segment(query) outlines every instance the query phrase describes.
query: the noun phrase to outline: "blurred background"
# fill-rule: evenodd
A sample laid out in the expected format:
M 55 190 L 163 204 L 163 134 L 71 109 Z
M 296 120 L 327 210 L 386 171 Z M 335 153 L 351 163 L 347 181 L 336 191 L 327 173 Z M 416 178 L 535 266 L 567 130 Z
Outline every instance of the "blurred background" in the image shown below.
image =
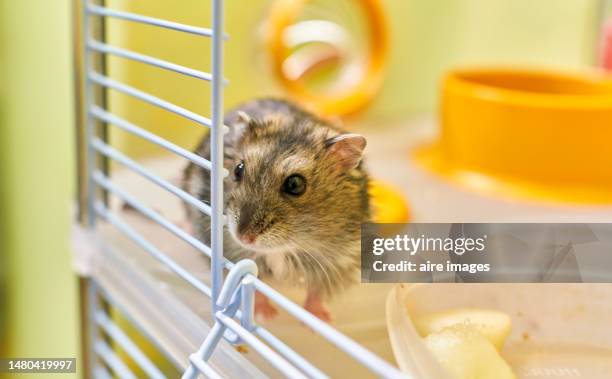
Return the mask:
M 258 95 L 297 96 L 284 75 L 313 75 L 311 91 L 324 86 L 337 66 L 357 59 L 369 49 L 384 49 L 384 66 L 371 80 L 381 82 L 360 105 L 342 114 L 349 126 L 351 122 L 374 124 L 380 128 L 409 119 L 437 114 L 440 80 L 449 68 L 466 65 L 525 65 L 578 70 L 600 65 L 604 24 L 610 9 L 600 0 L 437 0 L 380 0 L 388 44 L 382 47 L 376 39 L 371 40 L 368 17 L 355 1 L 314 1 L 305 12 L 343 16 L 335 22 L 346 26 L 326 48 L 315 51 L 312 66 L 323 67 L 322 72 L 299 66 L 281 74 L 274 60 L 276 47 L 267 35 L 275 28 L 273 14 L 280 1 L 245 1 L 226 1 L 226 26 L 231 37 L 226 45 L 225 72 L 230 81 L 224 102 L 227 108 Z M 76 191 L 76 173 L 72 11 L 73 3 L 68 0 L 0 0 L 0 357 L 72 357 L 78 355 L 78 323 L 76 279 L 71 266 L 70 234 Z M 106 42 L 204 71 L 209 70 L 209 41 L 119 21 L 109 21 L 106 26 Z M 200 82 L 158 71 L 154 68 L 109 57 L 106 70 L 116 79 L 202 114 L 207 114 L 210 98 Z M 187 121 L 112 91 L 107 100 L 112 111 L 180 145 L 192 149 L 202 132 Z M 211 25 L 207 1 L 183 0 L 180 7 L 169 1 L 106 0 L 107 6 L 200 26 Z M 130 155 L 146 157 L 160 151 L 120 132 L 111 133 L 111 142 Z M 351 77 L 364 75 L 363 68 L 358 68 L 342 85 L 351 86 Z

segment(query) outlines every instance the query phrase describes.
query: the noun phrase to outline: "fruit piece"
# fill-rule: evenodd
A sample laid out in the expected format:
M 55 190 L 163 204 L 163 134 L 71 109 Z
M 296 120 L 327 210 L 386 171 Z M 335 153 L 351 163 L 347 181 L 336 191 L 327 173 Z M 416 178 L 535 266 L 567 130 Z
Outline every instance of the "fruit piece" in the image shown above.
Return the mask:
M 414 324 L 420 335 L 424 337 L 432 333 L 439 332 L 445 328 L 457 324 L 473 325 L 479 331 L 500 351 L 510 331 L 511 323 L 510 317 L 505 313 L 493 310 L 463 308 L 461 309 L 453 309 L 446 311 L 431 314 L 415 318 Z
M 458 324 L 430 334 L 424 340 L 426 345 L 443 367 L 453 379 L 512 379 L 516 377 L 510 367 L 499 354 L 491 342 L 474 326 L 465 324 Z

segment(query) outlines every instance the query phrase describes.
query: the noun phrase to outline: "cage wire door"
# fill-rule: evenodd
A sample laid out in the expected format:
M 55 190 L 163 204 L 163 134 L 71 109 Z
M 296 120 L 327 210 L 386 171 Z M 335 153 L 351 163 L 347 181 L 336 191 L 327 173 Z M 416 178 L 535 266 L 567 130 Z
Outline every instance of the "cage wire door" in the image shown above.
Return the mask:
M 224 12 L 222 0 L 212 0 L 212 28 L 203 28 L 109 8 L 101 1 L 75 0 L 75 60 L 77 71 L 77 109 L 79 149 L 79 220 L 91 235 L 95 235 L 99 219 L 111 225 L 175 274 L 211 300 L 213 325 L 199 349 L 181 363 L 186 366 L 182 378 L 194 378 L 200 375 L 211 378 L 225 377 L 208 361 L 222 339 L 234 344 L 247 344 L 282 375 L 292 378 L 327 378 L 326 374 L 271 333 L 253 320 L 254 295 L 257 290 L 306 326 L 380 377 L 391 378 L 404 377 L 395 367 L 306 311 L 257 278 L 257 266 L 251 259 L 233 263 L 223 258 L 223 180 L 227 173 L 223 166 L 223 136 L 227 129 L 223 123 L 223 92 L 226 82 L 223 76 Z M 86 377 L 103 378 L 115 376 L 122 378 L 137 377 L 110 344 L 109 339 L 122 349 L 147 377 L 164 378 L 164 374 L 108 313 L 108 305 L 112 300 L 94 276 L 85 275 L 80 278 L 81 304 L 83 327 L 83 354 Z M 212 40 L 211 72 L 205 72 L 108 44 L 104 37 L 104 24 L 108 17 L 194 35 Z M 105 70 L 105 57 L 111 55 L 205 81 L 211 91 L 210 118 L 201 115 L 110 77 Z M 211 176 L 211 201 L 209 205 L 192 196 L 168 181 L 150 171 L 108 143 L 107 132 L 108 128 L 117 128 L 165 149 L 209 171 Z M 211 159 L 199 156 L 111 112 L 105 102 L 107 89 L 116 91 L 185 118 L 210 130 Z M 139 200 L 138 194 L 129 194 L 110 178 L 108 160 L 116 162 L 134 175 L 140 176 L 170 193 L 211 219 L 211 246 L 206 245 Z M 107 196 L 115 196 L 145 217 L 174 235 L 211 259 L 211 286 L 206 284 L 141 234 L 108 205 Z M 224 270 L 228 271 L 224 281 Z

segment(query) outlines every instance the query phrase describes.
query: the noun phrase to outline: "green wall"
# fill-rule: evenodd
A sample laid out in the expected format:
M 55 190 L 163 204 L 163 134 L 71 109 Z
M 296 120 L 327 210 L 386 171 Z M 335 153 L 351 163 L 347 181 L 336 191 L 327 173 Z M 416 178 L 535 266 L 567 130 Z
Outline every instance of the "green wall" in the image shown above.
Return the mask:
M 3 355 L 17 357 L 74 357 L 77 352 L 77 322 L 75 280 L 71 271 L 69 237 L 71 219 L 70 208 L 74 186 L 74 150 L 73 135 L 70 1 L 66 0 L 0 0 L 0 220 L 2 227 L 0 238 L 1 265 L 8 279 L 7 288 L 8 292 L 3 305 L 6 319 Z

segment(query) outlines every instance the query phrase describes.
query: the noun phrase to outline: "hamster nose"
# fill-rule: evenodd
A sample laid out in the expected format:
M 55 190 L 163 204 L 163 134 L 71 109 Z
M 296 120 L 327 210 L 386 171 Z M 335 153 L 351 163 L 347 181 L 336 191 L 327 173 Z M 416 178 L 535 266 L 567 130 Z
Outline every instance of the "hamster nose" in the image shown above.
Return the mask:
M 257 237 L 254 234 L 250 233 L 244 233 L 246 234 L 241 234 L 239 238 L 240 238 L 240 240 L 246 244 L 253 244 L 255 241 Z

